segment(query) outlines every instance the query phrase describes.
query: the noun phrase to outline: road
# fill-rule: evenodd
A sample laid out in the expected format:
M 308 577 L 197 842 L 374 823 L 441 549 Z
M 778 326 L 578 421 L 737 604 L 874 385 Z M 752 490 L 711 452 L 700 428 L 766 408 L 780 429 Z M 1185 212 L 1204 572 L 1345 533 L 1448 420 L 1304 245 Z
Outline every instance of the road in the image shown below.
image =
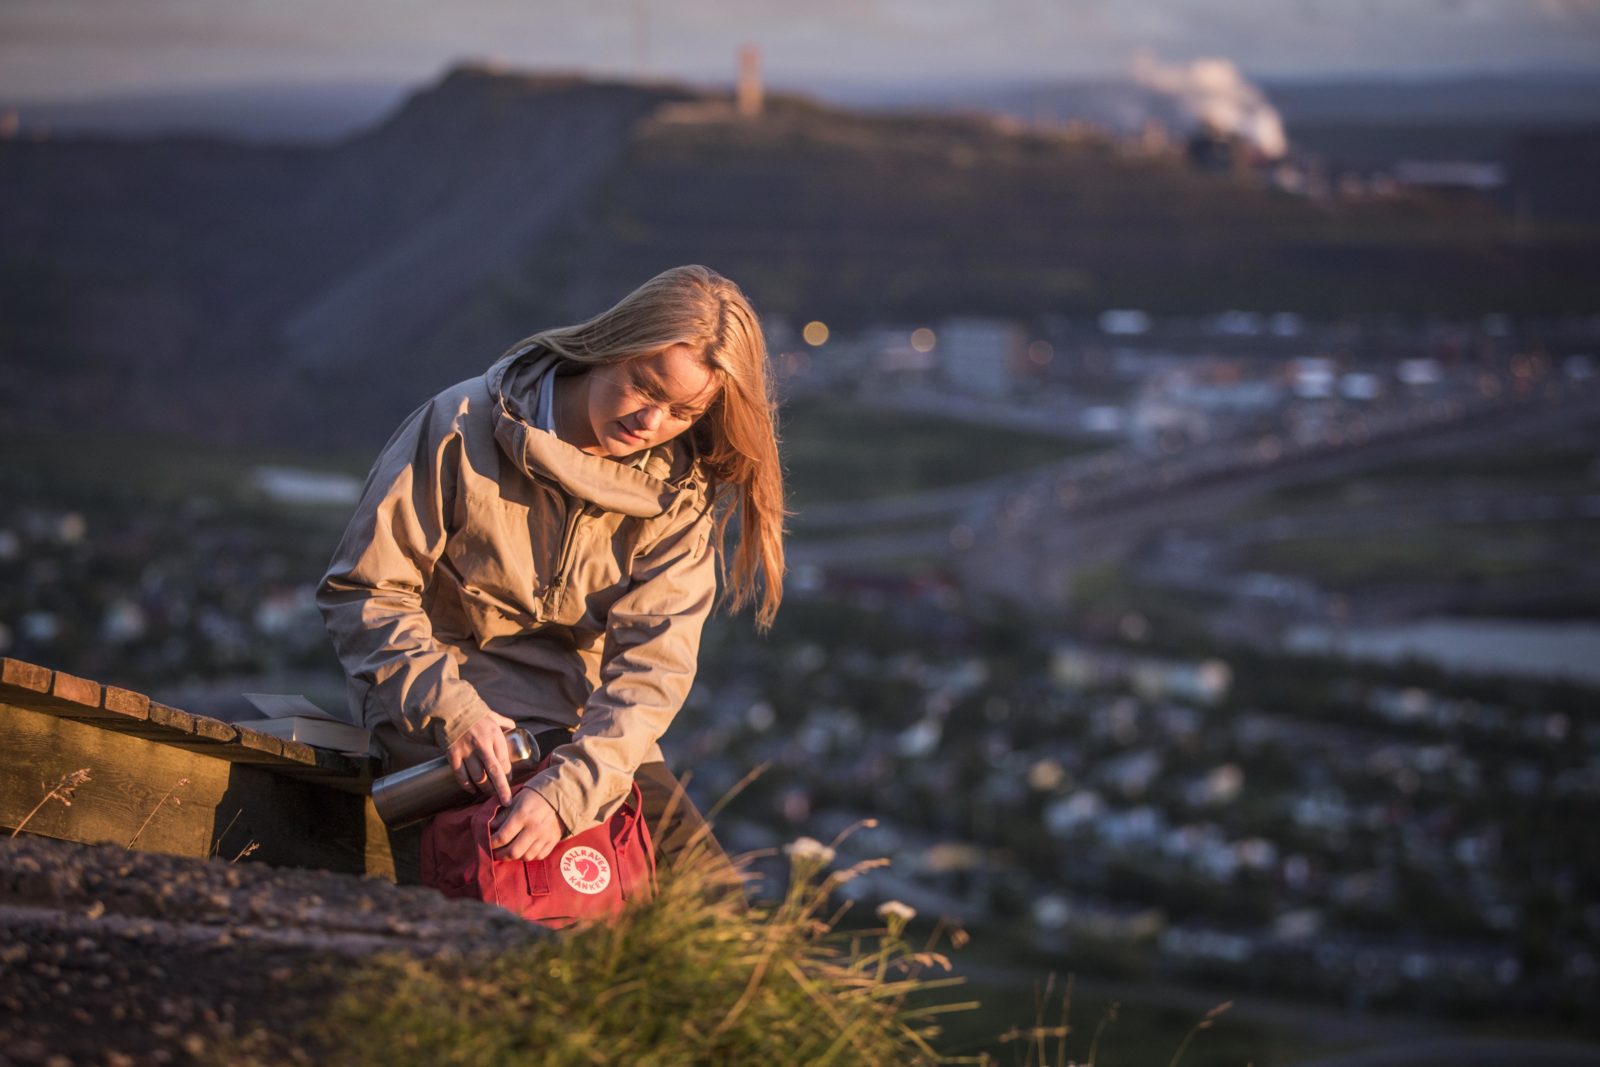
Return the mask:
M 1351 477 L 1363 471 L 1411 459 L 1458 455 L 1526 433 L 1546 433 L 1600 418 L 1600 383 L 1583 382 L 1552 385 L 1540 393 L 1490 401 L 1441 401 L 1367 420 L 1362 432 L 1334 444 L 1296 445 L 1276 437 L 1217 442 L 1169 459 L 1141 457 L 1128 450 L 1074 457 L 1055 464 L 971 485 L 907 497 L 813 509 L 799 517 L 791 554 L 795 564 L 834 568 L 905 557 L 937 557 L 955 564 L 966 588 L 979 595 L 1052 608 L 1063 604 L 1073 573 L 1117 558 L 1156 529 L 1224 514 L 1263 494 L 1308 481 Z

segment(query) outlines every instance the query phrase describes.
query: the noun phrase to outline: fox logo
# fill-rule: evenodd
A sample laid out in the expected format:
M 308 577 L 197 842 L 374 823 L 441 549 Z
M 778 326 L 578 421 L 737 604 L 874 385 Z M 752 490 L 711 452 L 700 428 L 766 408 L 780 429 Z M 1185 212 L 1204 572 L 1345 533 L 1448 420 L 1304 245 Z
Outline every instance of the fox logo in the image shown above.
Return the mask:
M 609 885 L 611 878 L 610 865 L 604 856 L 595 849 L 585 846 L 577 846 L 567 851 L 561 858 L 559 868 L 563 879 L 574 889 L 582 893 L 593 895 L 601 892 Z

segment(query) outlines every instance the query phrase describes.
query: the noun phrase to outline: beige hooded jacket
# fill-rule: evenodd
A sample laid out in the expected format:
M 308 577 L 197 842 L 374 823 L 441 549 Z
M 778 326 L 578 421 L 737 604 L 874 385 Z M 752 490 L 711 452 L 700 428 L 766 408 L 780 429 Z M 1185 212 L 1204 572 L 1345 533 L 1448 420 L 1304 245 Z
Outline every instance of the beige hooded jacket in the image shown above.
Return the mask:
M 386 751 L 390 771 L 433 758 L 491 709 L 537 731 L 555 726 L 575 727 L 574 741 L 557 749 L 550 767 L 529 782 L 574 834 L 605 820 L 627 793 L 636 767 L 661 755 L 656 744 L 688 694 L 696 669 L 700 632 L 716 595 L 709 483 L 685 435 L 625 462 L 590 455 L 531 425 L 536 385 L 555 357 L 536 349 L 505 356 L 480 377 L 445 390 L 413 413 L 385 446 L 369 476 L 354 515 L 316 595 L 349 683 L 352 709 Z

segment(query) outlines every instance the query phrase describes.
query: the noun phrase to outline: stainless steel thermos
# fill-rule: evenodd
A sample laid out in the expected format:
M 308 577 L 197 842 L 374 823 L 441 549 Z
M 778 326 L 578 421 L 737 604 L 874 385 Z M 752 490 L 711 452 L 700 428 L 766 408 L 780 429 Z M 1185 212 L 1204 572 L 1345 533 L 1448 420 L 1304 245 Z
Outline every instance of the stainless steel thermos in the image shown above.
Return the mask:
M 372 783 L 371 796 L 378 814 L 386 825 L 396 829 L 422 820 L 476 796 L 476 791 L 462 788 L 445 755 L 406 769 L 378 778 Z M 540 749 L 527 729 L 517 728 L 506 733 L 512 763 L 507 777 L 513 780 L 532 771 L 540 759 Z

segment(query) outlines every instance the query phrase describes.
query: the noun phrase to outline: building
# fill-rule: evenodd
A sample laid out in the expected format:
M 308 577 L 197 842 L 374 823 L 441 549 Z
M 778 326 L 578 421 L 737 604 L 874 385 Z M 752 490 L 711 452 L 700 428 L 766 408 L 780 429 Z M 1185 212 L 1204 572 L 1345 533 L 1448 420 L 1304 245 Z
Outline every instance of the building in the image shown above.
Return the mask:
M 957 318 L 944 321 L 937 335 L 937 350 L 946 380 L 957 392 L 975 396 L 999 397 L 1009 392 L 1013 379 L 1025 356 L 1026 336 L 1016 323 L 1005 320 L 974 318 Z

